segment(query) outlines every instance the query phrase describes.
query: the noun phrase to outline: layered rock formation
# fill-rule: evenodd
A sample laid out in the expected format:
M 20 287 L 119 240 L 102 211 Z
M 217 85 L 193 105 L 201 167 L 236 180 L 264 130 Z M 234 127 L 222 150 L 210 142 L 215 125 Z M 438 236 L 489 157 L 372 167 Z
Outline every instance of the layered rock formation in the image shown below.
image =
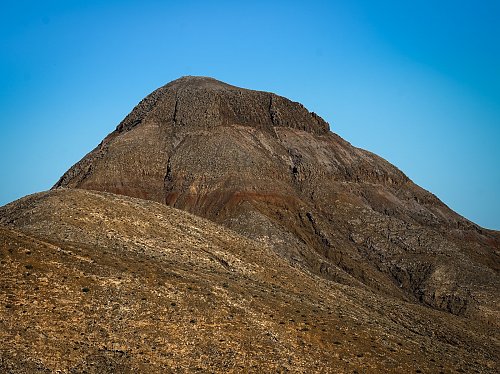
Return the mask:
M 271 93 L 242 89 L 205 77 L 183 77 L 160 88 L 141 101 L 102 143 L 64 174 L 51 191 L 30 196 L 0 208 L 0 303 L 0 372 L 161 372 L 205 371 L 267 372 L 278 371 L 315 372 L 496 372 L 499 359 L 499 266 L 500 233 L 483 229 L 455 213 L 432 194 L 418 187 L 394 166 L 374 154 L 354 147 L 331 131 L 325 121 L 299 104 Z
M 230 228 L 247 237 L 270 244 L 282 256 L 327 279 L 374 290 L 378 293 L 416 302 L 459 315 L 475 315 L 479 318 L 496 323 L 498 314 L 497 298 L 500 282 L 498 278 L 500 238 L 498 233 L 482 229 L 453 212 L 436 197 L 413 183 L 398 169 L 374 154 L 354 147 L 329 130 L 325 121 L 299 104 L 271 93 L 242 89 L 205 77 L 183 77 L 155 91 L 143 100 L 98 147 L 69 170 L 55 186 L 99 190 L 152 200 L 194 213 Z

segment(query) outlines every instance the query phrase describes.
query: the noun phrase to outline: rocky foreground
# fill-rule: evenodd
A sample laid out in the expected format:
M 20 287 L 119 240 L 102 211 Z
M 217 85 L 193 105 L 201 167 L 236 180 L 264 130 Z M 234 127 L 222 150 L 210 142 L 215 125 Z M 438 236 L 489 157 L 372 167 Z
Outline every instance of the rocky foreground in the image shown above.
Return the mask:
M 106 193 L 71 189 L 61 189 L 25 197 L 0 209 L 1 302 L 0 317 L 0 372 L 14 373 L 63 371 L 97 373 L 216 371 L 255 372 L 425 372 L 495 372 L 498 358 L 498 331 L 480 322 L 389 297 L 382 297 L 366 290 L 333 282 L 293 266 L 266 245 L 250 240 L 209 221 L 158 203 Z

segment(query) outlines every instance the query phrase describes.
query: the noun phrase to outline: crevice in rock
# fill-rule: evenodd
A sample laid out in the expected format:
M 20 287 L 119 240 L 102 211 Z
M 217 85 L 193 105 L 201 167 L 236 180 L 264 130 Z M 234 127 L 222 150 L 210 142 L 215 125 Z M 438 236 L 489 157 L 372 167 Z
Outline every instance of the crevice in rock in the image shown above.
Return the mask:
M 169 206 L 168 200 L 168 196 L 171 191 L 172 191 L 173 187 L 172 167 L 171 164 L 171 157 L 169 156 L 167 160 L 167 166 L 163 182 L 163 192 L 165 199 L 165 204 Z
M 178 99 L 176 94 L 175 101 L 173 116 L 173 121 L 174 125 L 176 125 L 178 124 L 177 120 L 178 104 Z

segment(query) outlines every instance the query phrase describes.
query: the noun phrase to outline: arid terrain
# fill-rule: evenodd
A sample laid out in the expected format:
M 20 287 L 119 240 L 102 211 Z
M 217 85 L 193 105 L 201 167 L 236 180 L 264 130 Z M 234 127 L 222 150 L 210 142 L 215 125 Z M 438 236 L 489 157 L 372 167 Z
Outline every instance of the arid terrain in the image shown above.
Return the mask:
M 63 175 L 51 191 L 31 195 L 0 208 L 0 372 L 24 373 L 57 371 L 78 373 L 179 372 L 209 372 L 454 373 L 497 373 L 500 356 L 500 277 L 500 232 L 483 229 L 452 211 L 435 196 L 414 184 L 397 168 L 376 155 L 354 147 L 334 133 L 322 118 L 296 103 L 272 93 L 242 89 L 205 77 L 182 77 L 151 93 L 93 150 Z

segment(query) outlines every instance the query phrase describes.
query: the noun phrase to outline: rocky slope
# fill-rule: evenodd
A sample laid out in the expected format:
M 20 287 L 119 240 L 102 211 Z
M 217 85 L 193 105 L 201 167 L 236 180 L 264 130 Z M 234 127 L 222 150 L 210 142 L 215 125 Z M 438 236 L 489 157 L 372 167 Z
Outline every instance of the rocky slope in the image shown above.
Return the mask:
M 242 89 L 209 78 L 183 77 L 162 87 L 146 97 L 100 145 L 64 174 L 55 187 L 66 187 L 105 191 L 156 201 L 187 211 L 221 224 L 247 237 L 271 245 L 280 256 L 326 279 L 374 291 L 381 295 L 396 297 L 457 315 L 470 316 L 498 326 L 499 264 L 500 234 L 481 228 L 453 212 L 433 195 L 414 184 L 398 169 L 374 154 L 354 147 L 329 130 L 326 122 L 297 103 L 271 93 Z
M 265 244 L 253 241 L 209 221 L 159 203 L 106 193 L 72 189 L 59 189 L 23 198 L 0 209 L 0 373 L 66 372 L 73 373 L 198 372 L 279 372 L 386 373 L 495 372 L 498 358 L 498 332 L 479 322 L 388 297 L 381 297 L 371 291 L 330 281 L 292 265 Z
M 103 142 L 63 175 L 51 191 L 29 196 L 0 208 L 0 373 L 53 372 L 89 373 L 168 372 L 265 372 L 400 373 L 497 372 L 500 359 L 499 299 L 500 233 L 480 228 L 452 211 L 433 195 L 417 186 L 395 167 L 374 154 L 356 148 L 329 130 L 328 123 L 299 104 L 271 93 L 243 89 L 204 77 L 184 77 L 159 88 L 139 103 Z

